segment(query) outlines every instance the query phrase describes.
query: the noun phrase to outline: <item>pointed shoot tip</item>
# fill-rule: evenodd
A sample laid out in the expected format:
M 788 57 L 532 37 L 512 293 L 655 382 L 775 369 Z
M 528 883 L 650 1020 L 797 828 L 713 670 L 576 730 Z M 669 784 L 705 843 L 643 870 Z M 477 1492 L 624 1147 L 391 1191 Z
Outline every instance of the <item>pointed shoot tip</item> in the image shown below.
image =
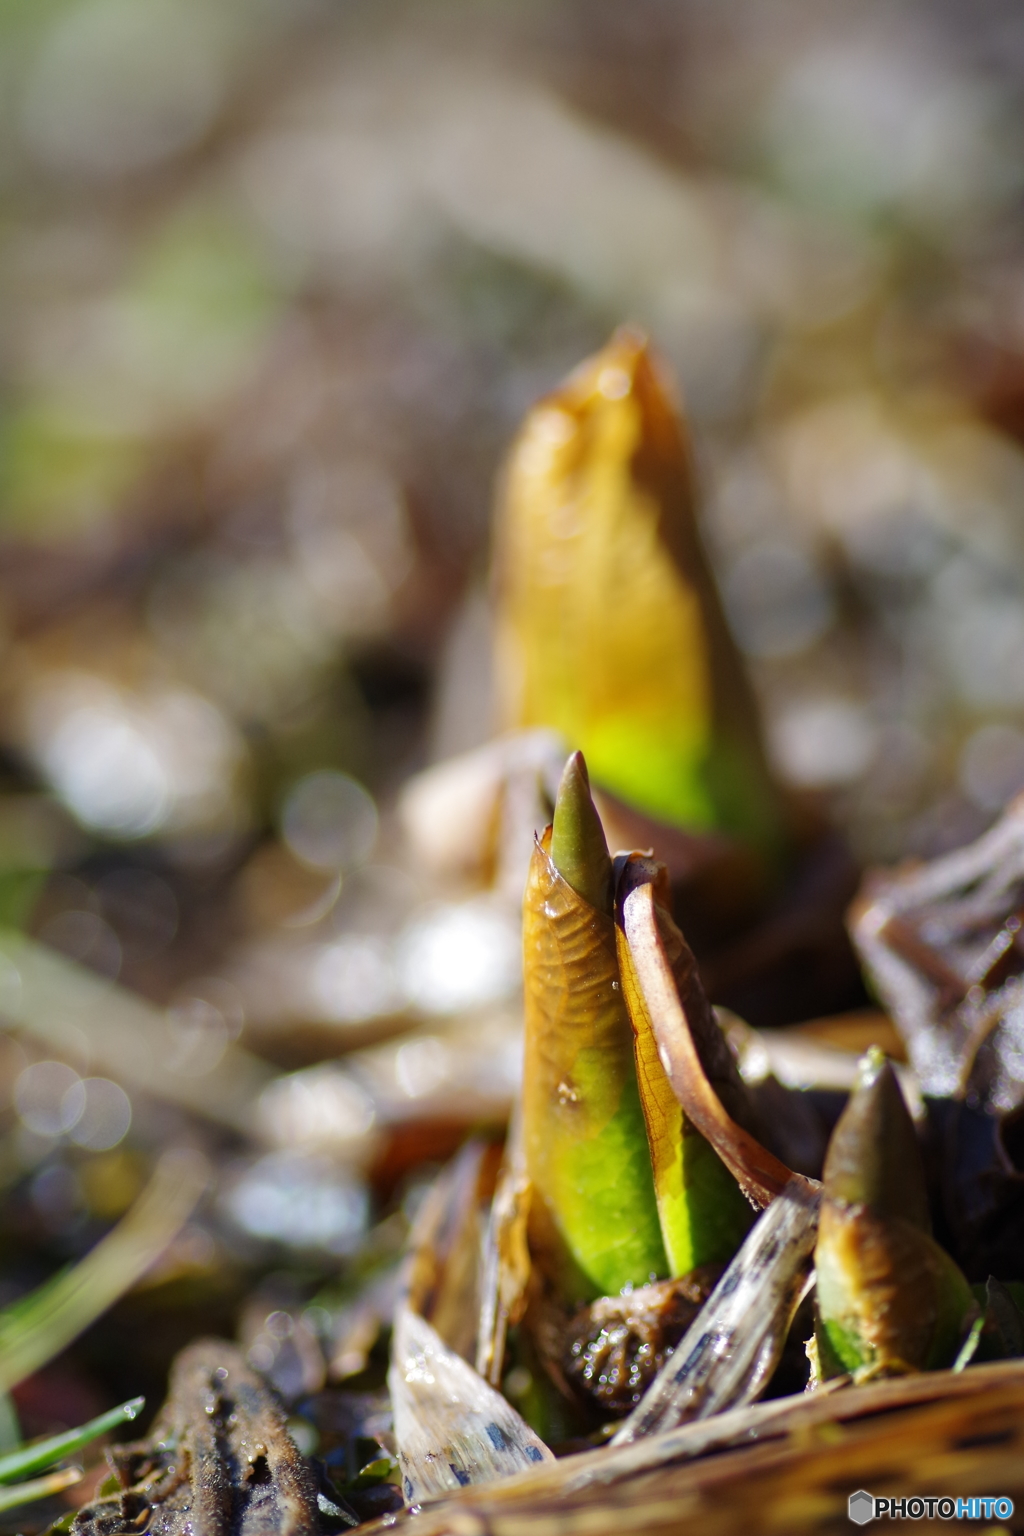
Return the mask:
M 590 789 L 589 774 L 583 752 L 579 748 L 569 755 L 564 768 L 562 778 L 563 783 L 571 776 L 580 778 L 588 793 Z
M 870 1048 L 860 1062 L 854 1087 L 832 1135 L 824 1165 L 823 1179 L 827 1196 L 848 1205 L 864 1205 L 878 1215 L 901 1217 L 928 1232 L 931 1228 L 923 1160 L 916 1130 L 893 1067 L 878 1046 Z
M 888 1057 L 879 1045 L 871 1045 L 858 1062 L 855 1090 L 868 1089 L 874 1086 L 889 1065 Z
M 571 887 L 595 908 L 606 913 L 610 911 L 611 863 L 601 820 L 591 797 L 589 779 L 583 754 L 575 750 L 567 760 L 558 789 L 554 811 L 550 855 L 555 867 Z

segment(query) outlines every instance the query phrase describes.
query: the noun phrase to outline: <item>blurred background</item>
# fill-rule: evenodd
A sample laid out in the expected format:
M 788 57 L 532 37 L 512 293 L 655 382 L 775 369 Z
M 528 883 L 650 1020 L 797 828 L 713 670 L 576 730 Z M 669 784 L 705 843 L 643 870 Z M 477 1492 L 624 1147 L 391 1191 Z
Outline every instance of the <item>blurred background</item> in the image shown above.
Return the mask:
M 931 854 L 977 835 L 1024 782 L 1024 17 L 1011 0 L 808 3 L 804 0 L 548 0 L 420 0 L 8 0 L 0 10 L 0 916 L 14 938 L 0 954 L 4 1302 L 91 1245 L 136 1194 L 161 1145 L 187 1139 L 214 1160 L 215 1188 L 142 1289 L 17 1397 L 28 1427 L 48 1428 L 159 1381 L 172 1348 L 196 1328 L 236 1330 L 293 1395 L 363 1371 L 378 1335 L 364 1283 L 394 1259 L 424 1160 L 445 1154 L 456 1081 L 461 1125 L 503 1114 L 515 1079 L 518 934 L 505 906 L 429 881 L 408 858 L 394 813 L 398 790 L 413 773 L 490 737 L 487 578 L 494 477 L 522 413 L 625 319 L 643 325 L 680 375 L 697 451 L 704 536 L 782 780 L 817 796 L 863 862 Z

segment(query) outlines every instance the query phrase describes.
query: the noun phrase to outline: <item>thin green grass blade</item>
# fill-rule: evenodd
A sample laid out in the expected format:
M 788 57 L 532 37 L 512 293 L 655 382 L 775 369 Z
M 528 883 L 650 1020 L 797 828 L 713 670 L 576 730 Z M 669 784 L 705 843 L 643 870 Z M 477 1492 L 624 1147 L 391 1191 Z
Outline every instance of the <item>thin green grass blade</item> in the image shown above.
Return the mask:
M 162 1156 L 148 1185 L 122 1220 L 85 1258 L 0 1314 L 0 1390 L 5 1392 L 57 1355 L 139 1280 L 171 1242 L 192 1211 L 208 1183 L 209 1167 L 202 1155 L 190 1149 L 175 1149 Z
M 17 1450 L 22 1446 L 22 1436 L 16 1408 L 9 1394 L 0 1392 L 0 1457 Z
M 75 1429 L 55 1435 L 0 1459 L 0 1484 L 9 1484 L 34 1473 L 39 1472 L 65 1457 L 73 1454 L 91 1441 L 126 1422 L 134 1420 L 144 1407 L 145 1399 L 140 1396 L 102 1414 Z

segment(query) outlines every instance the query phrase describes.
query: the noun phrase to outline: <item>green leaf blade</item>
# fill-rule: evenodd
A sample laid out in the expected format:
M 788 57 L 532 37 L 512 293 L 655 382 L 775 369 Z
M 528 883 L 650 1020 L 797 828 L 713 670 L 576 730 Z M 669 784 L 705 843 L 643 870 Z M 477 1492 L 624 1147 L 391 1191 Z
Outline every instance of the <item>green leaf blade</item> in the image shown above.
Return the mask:
M 136 1397 L 94 1418 L 76 1429 L 64 1432 L 0 1458 L 0 1484 L 7 1485 L 36 1472 L 40 1472 L 67 1456 L 72 1455 L 98 1437 L 138 1417 L 146 1403 L 144 1397 Z

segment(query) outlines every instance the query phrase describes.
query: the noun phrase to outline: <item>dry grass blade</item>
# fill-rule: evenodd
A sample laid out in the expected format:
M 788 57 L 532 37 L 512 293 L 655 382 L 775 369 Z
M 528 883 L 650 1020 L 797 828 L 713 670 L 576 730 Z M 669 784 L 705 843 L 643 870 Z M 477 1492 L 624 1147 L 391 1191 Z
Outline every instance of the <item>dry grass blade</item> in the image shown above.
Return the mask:
M 206 1187 L 210 1173 L 205 1158 L 190 1149 L 176 1149 L 163 1155 L 150 1181 L 126 1216 L 84 1259 L 0 1314 L 0 1391 L 6 1391 L 56 1355 L 142 1277 L 184 1224 Z
M 271 1069 L 238 1045 L 229 1045 L 217 1065 L 202 1074 L 173 1068 L 174 1041 L 164 1014 L 140 997 L 42 945 L 13 932 L 0 930 L 0 963 L 7 961 L 0 976 L 0 1007 L 8 1020 L 59 1054 L 70 1024 L 86 1034 L 97 1062 L 118 1081 L 229 1126 L 250 1138 L 254 1133 L 253 1104 L 274 1075 Z
M 437 1177 L 417 1212 L 409 1242 L 409 1250 L 402 1277 L 403 1298 L 410 1308 L 428 1321 L 449 1347 L 467 1360 L 474 1354 L 480 1305 L 479 1275 L 484 1203 L 492 1190 L 497 1149 L 480 1140 L 471 1140 Z
M 795 1309 L 804 1293 L 817 1230 L 820 1190 L 807 1181 L 794 1179 L 759 1219 L 696 1319 L 633 1412 L 616 1433 L 613 1444 L 622 1444 L 662 1431 L 686 1420 L 704 1418 L 752 1398 L 762 1390 L 778 1362 Z
M 631 1445 L 585 1453 L 485 1489 L 467 1489 L 410 1517 L 409 1513 L 364 1528 L 369 1536 L 388 1530 L 418 1536 L 623 1536 L 690 1536 L 697 1530 L 704 1536 L 776 1536 L 848 1531 L 847 1497 L 861 1486 L 881 1496 L 1006 1494 L 1019 1503 L 1024 1494 L 1024 1363 L 1017 1361 L 978 1367 L 960 1375 L 938 1372 L 745 1408 Z M 916 1530 L 940 1529 L 919 1520 Z M 721 1449 L 742 1438 L 742 1448 Z
M 475 1369 L 494 1387 L 500 1384 L 504 1360 L 508 1327 L 519 1321 L 525 1308 L 531 1265 L 527 1236 L 531 1184 L 526 1169 L 522 1132 L 521 1112 L 517 1107 L 510 1125 L 504 1160 L 493 1199 L 484 1246 L 481 1282 L 481 1296 Z
M 0 1489 L 0 1511 L 16 1508 L 24 1504 L 53 1496 L 80 1482 L 83 1476 L 82 1468 L 72 1467 L 56 1471 L 34 1480 L 6 1487 Z

